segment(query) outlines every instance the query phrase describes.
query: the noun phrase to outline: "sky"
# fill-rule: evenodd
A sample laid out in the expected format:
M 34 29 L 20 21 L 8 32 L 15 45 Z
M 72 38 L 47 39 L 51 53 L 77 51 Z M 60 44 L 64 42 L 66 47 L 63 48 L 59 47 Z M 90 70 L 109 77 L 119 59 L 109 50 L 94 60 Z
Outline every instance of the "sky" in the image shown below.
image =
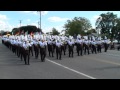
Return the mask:
M 109 12 L 113 12 L 115 15 L 116 13 L 119 18 L 120 16 L 120 11 L 42 11 L 41 22 L 41 26 L 42 30 L 44 33 L 52 31 L 52 29 L 53 27 L 57 29 L 60 33 L 64 28 L 63 27 L 65 23 L 66 23 L 68 19 L 69 20 L 73 19 L 75 17 L 84 17 L 90 20 L 91 23 L 93 28 L 95 28 L 95 22 L 97 18 L 98 18 L 100 14 Z M 21 24 L 21 26 L 32 25 L 34 25 L 38 27 L 38 23 L 40 20 L 40 13 L 36 11 L 0 11 L 0 30 L 11 31 L 12 31 L 13 28 L 20 27 L 20 20 L 22 21 Z

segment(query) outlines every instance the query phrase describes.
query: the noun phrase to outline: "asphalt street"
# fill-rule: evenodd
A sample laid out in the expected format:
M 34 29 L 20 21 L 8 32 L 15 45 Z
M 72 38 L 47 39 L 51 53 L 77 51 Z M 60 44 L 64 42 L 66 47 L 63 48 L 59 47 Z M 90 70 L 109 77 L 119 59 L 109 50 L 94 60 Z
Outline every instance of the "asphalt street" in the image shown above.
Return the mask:
M 74 52 L 74 57 L 69 58 L 68 55 L 68 51 L 67 53 L 64 57 L 64 55 L 62 55 L 62 60 L 58 60 L 56 59 L 56 55 L 54 55 L 54 58 L 50 57 L 47 54 L 46 60 L 45 62 L 41 62 L 40 57 L 39 55 L 39 59 L 35 59 L 35 58 L 31 56 L 30 61 L 30 65 L 24 65 L 24 62 L 22 61 L 5 46 L 1 44 L 1 39 L 0 41 L 0 79 L 120 79 L 120 51 L 114 50 L 108 50 L 108 52 L 106 53 L 102 51 L 102 53 L 86 55 L 81 56 L 77 56 L 77 54 L 78 53 Z

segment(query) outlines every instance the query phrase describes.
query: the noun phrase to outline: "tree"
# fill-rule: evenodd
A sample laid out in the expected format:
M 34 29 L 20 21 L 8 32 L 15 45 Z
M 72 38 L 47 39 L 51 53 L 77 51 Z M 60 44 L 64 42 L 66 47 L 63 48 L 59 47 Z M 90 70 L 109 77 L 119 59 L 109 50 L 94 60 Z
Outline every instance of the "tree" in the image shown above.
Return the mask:
M 5 32 L 1 35 L 6 35 L 11 33 L 8 31 L 3 31 Z
M 67 20 L 67 22 L 64 26 L 65 30 L 62 31 L 65 31 L 65 34 L 73 35 L 77 34 L 76 35 L 80 34 L 84 35 L 85 34 L 85 30 L 89 30 L 91 27 L 91 23 L 90 22 L 87 18 L 81 17 L 76 17 L 72 20 Z
M 118 41 L 119 44 L 120 42 L 120 18 L 117 19 L 116 32 L 115 36 L 117 37 L 115 37 Z
M 26 32 L 28 31 L 28 35 L 29 34 L 32 32 L 38 32 L 38 28 L 35 26 L 29 25 L 27 26 L 23 26 L 19 28 L 21 33 L 23 29 L 25 33 Z
M 52 35 L 59 35 L 61 33 L 57 32 L 59 31 L 54 28 L 52 28 Z
M 51 32 L 46 32 L 46 34 L 49 34 Z
M 91 29 L 89 30 L 88 30 L 86 34 L 88 35 L 93 33 L 97 33 L 95 29 Z
M 27 25 L 29 26 L 24 26 L 17 28 L 13 28 L 12 30 L 13 34 L 15 34 L 19 32 L 21 33 L 22 31 L 27 32 L 27 30 L 29 35 L 31 32 L 41 32 L 43 34 L 42 30 L 41 29 L 36 27 L 37 26 Z
M 0 31 L 1 33 L 2 36 L 5 31 L 3 30 L 2 30 Z
M 100 29 L 101 30 L 101 34 L 105 35 L 111 39 L 112 42 L 115 37 L 115 35 L 117 31 L 117 26 L 116 28 L 117 22 L 117 18 L 118 20 L 117 15 L 116 15 L 112 13 L 108 12 L 106 13 L 101 14 L 99 18 L 97 19 L 95 24 L 97 29 Z
M 14 35 L 19 32 L 19 28 L 14 28 L 12 29 L 13 35 Z

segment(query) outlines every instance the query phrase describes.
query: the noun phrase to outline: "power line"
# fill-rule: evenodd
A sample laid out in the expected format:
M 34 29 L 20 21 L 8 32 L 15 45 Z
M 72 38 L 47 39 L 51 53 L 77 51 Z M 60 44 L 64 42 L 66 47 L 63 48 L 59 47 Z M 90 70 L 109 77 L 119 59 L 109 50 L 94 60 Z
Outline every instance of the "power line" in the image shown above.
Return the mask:
M 20 21 L 20 27 L 21 27 L 22 20 L 18 20 Z M 20 32 L 20 28 L 19 29 L 19 34 Z

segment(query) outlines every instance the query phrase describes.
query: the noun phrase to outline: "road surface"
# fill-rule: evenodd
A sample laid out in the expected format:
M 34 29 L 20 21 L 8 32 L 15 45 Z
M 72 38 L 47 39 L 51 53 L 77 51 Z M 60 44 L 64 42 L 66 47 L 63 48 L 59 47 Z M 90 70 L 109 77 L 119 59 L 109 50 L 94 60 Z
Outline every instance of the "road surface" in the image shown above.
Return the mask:
M 68 55 L 68 53 L 66 56 L 62 56 L 62 60 L 57 60 L 56 57 L 52 58 L 47 56 L 45 62 L 41 62 L 40 57 L 39 55 L 39 59 L 36 59 L 33 57 L 30 58 L 30 65 L 24 65 L 24 62 L 22 61 L 5 46 L 1 44 L 1 39 L 0 42 L 0 79 L 120 79 L 120 51 L 114 50 L 108 50 L 108 52 L 107 53 L 103 52 L 98 54 L 93 54 L 81 56 L 77 56 L 77 55 L 76 51 L 73 58 L 69 58 Z

